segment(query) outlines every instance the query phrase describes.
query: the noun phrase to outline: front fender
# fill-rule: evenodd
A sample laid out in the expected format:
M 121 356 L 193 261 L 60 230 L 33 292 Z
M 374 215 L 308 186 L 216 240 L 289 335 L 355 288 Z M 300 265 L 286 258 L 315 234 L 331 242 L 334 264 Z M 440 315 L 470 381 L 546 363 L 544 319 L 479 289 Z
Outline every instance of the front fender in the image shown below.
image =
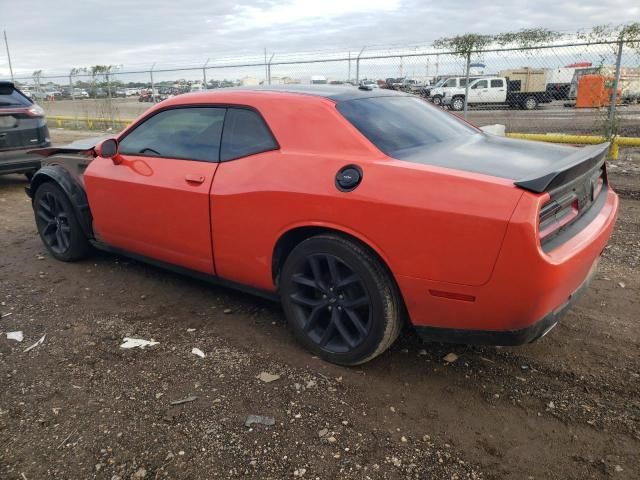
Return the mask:
M 47 182 L 52 182 L 59 186 L 66 194 L 72 206 L 83 231 L 88 238 L 93 238 L 92 217 L 86 193 L 83 186 L 63 167 L 59 165 L 48 165 L 39 169 L 33 177 L 30 186 L 25 189 L 28 196 L 33 199 L 39 186 Z

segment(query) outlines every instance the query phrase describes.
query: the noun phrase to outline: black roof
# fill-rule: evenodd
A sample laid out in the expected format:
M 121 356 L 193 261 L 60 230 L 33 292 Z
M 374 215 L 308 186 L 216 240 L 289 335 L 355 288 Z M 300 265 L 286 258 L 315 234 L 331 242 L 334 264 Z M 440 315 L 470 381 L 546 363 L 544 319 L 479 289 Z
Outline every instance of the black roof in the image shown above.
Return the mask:
M 289 84 L 285 85 L 270 85 L 262 86 L 240 87 L 236 88 L 241 90 L 282 92 L 304 94 L 323 97 L 337 102 L 363 98 L 397 96 L 409 96 L 407 94 L 393 90 L 376 88 L 374 89 L 368 89 L 347 85 L 314 85 Z

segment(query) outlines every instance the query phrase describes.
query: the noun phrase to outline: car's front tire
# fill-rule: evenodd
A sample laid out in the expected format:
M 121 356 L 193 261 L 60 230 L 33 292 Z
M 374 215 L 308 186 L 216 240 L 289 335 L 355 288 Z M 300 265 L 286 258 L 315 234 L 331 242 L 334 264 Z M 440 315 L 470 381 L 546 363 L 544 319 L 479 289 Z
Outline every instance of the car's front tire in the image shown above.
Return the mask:
M 63 261 L 75 261 L 86 257 L 90 251 L 91 247 L 78 221 L 69 199 L 61 188 L 52 183 L 48 182 L 40 185 L 37 189 L 34 196 L 33 205 L 38 232 L 48 251 L 57 259 Z
M 403 308 L 401 299 L 393 278 L 377 257 L 360 244 L 337 235 L 319 235 L 303 241 L 295 247 L 286 260 L 281 273 L 279 286 L 283 307 L 289 323 L 296 337 L 309 351 L 330 362 L 343 365 L 357 365 L 372 359 L 386 350 L 396 339 L 402 327 Z

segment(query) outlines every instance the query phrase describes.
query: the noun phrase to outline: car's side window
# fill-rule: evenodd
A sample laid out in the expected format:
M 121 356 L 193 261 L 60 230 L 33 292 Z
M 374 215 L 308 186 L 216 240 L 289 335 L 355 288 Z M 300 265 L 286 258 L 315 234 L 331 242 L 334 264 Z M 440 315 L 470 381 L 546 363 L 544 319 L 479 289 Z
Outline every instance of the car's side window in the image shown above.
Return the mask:
M 471 87 L 474 89 L 484 88 L 488 88 L 488 84 L 486 80 L 481 80 L 477 82 Z
M 147 119 L 121 140 L 118 151 L 123 154 L 160 157 L 215 162 L 219 161 L 220 144 L 226 109 L 218 107 L 183 107 L 161 111 Z
M 490 83 L 491 88 L 503 88 L 503 80 L 501 79 L 492 79 Z
M 276 141 L 261 116 L 256 112 L 252 110 L 239 108 L 229 108 L 226 115 L 221 147 L 220 160 L 225 161 L 236 159 L 242 157 L 267 151 L 277 149 L 278 145 Z

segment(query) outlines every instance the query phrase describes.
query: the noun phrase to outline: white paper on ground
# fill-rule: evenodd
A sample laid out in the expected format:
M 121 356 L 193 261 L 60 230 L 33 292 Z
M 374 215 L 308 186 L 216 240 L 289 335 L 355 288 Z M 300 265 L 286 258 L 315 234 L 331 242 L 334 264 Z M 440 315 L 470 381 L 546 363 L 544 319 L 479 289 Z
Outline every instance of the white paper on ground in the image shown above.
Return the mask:
M 127 349 L 139 347 L 140 348 L 144 348 L 147 346 L 151 346 L 159 344 L 159 342 L 133 338 L 125 337 L 123 340 L 124 343 L 119 347 Z
M 14 340 L 18 342 L 22 342 L 24 338 L 23 333 L 22 331 L 15 331 L 11 332 L 6 332 L 6 336 L 8 340 Z
M 205 353 L 201 350 L 199 348 L 195 348 L 194 346 L 191 353 L 196 355 L 202 358 L 205 358 Z

